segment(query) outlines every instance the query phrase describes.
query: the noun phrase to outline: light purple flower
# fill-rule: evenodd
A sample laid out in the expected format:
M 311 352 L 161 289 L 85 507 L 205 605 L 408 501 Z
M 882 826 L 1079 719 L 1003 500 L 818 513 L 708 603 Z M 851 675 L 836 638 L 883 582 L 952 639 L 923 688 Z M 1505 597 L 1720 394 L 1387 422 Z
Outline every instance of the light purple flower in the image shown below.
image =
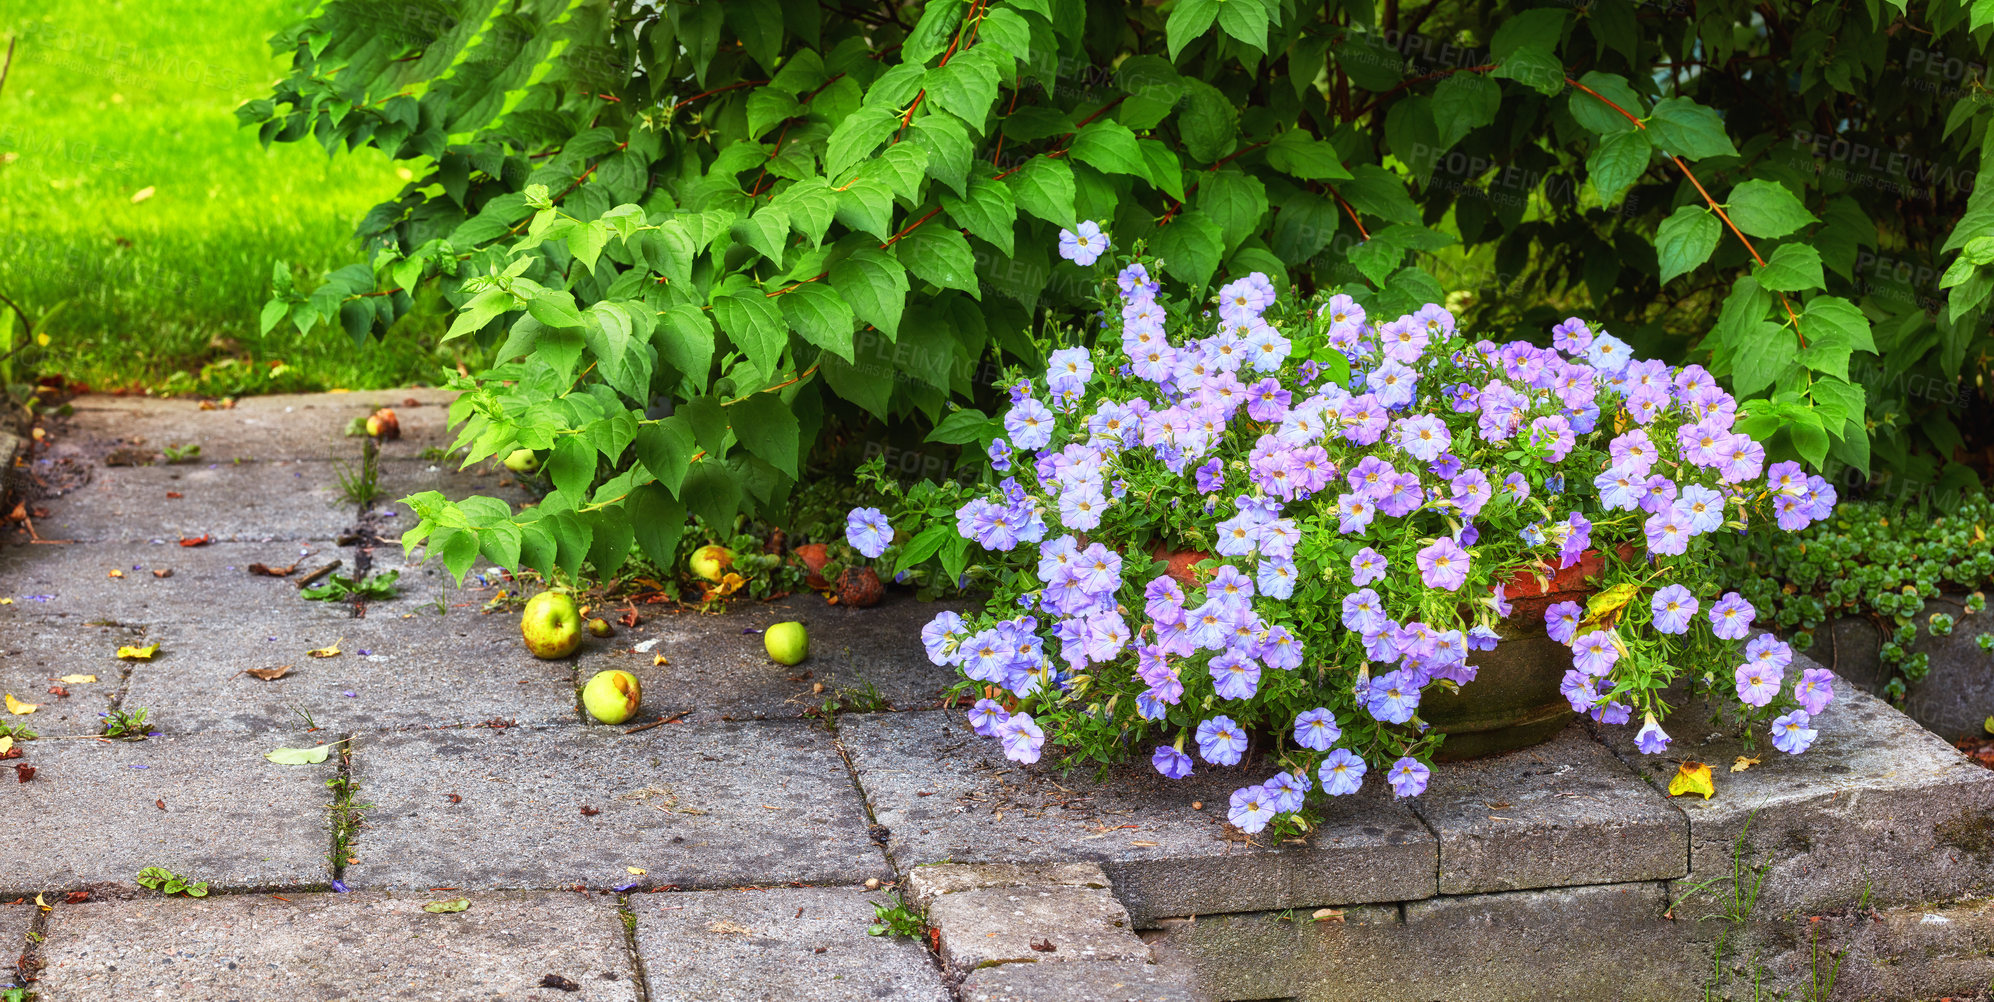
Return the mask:
M 1352 583 L 1359 586 L 1367 585 L 1385 577 L 1389 569 L 1388 561 L 1373 548 L 1367 546 L 1360 549 L 1351 559 Z
M 1227 819 L 1242 831 L 1251 834 L 1263 830 L 1276 813 L 1272 796 L 1266 786 L 1248 786 L 1235 791 L 1231 797 Z
M 1736 592 L 1726 593 L 1710 611 L 1709 616 L 1715 635 L 1721 639 L 1739 640 L 1745 637 L 1755 616 L 1755 609 Z
M 1430 775 L 1430 769 L 1425 765 L 1410 757 L 1403 757 L 1396 761 L 1388 775 L 1388 780 L 1394 791 L 1395 798 L 1416 797 L 1425 791 Z
M 893 530 L 886 516 L 877 508 L 864 507 L 852 510 L 848 515 L 846 530 L 847 541 L 865 557 L 875 559 L 882 555 L 893 538 Z
M 1749 641 L 1745 649 L 1745 657 L 1747 662 L 1782 673 L 1793 662 L 1794 654 L 1789 645 L 1768 633 L 1763 633 Z
M 1469 554 L 1449 537 L 1440 537 L 1417 553 L 1416 560 L 1423 582 L 1427 587 L 1451 591 L 1457 590 L 1465 583 L 1470 564 Z
M 1653 713 L 1645 714 L 1644 724 L 1636 734 L 1635 740 L 1638 750 L 1644 754 L 1658 754 L 1665 750 L 1672 741 L 1671 737 L 1663 731 Z
M 1794 755 L 1801 754 L 1810 747 L 1818 735 L 1818 731 L 1807 726 L 1811 721 L 1809 712 L 1800 708 L 1774 719 L 1772 726 L 1772 743 L 1777 750 Z
M 1260 664 L 1250 657 L 1234 651 L 1226 651 L 1213 658 L 1208 665 L 1208 670 L 1213 680 L 1217 695 L 1225 699 L 1250 699 L 1257 691 L 1261 674 Z
M 1736 692 L 1739 699 L 1748 706 L 1765 707 L 1778 694 L 1783 682 L 1783 672 L 1752 663 L 1738 666 L 1734 673 Z
M 1059 252 L 1061 256 L 1083 267 L 1091 266 L 1111 245 L 1098 224 L 1090 219 L 1080 222 L 1076 230 L 1061 229 L 1059 239 Z
M 1580 608 L 1575 601 L 1560 601 L 1545 608 L 1544 616 L 1547 632 L 1552 639 L 1560 643 L 1570 644 L 1581 620 Z
M 1007 758 L 1025 764 L 1032 764 L 1039 760 L 1046 736 L 1028 713 L 1020 713 L 1011 716 L 997 727 L 997 731 Z
M 1342 735 L 1332 712 L 1324 707 L 1305 711 L 1297 716 L 1294 725 L 1294 737 L 1296 742 L 1303 747 L 1318 751 L 1327 751 Z
M 1594 677 L 1602 677 L 1608 674 L 1621 655 L 1611 632 L 1602 630 L 1594 630 L 1576 638 L 1573 643 L 1573 664 L 1576 669 Z
M 994 700 L 986 698 L 978 700 L 968 713 L 968 720 L 977 734 L 988 737 L 997 736 L 999 727 L 1010 718 L 1009 712 L 1000 704 Z
M 1247 746 L 1245 730 L 1228 717 L 1219 714 L 1199 723 L 1196 733 L 1200 756 L 1209 763 L 1224 766 L 1238 764 Z
M 1826 668 L 1809 668 L 1804 670 L 1794 689 L 1794 697 L 1810 716 L 1821 714 L 1833 699 L 1832 673 Z
M 1355 793 L 1361 786 L 1367 767 L 1362 759 L 1347 749 L 1337 748 L 1329 752 L 1318 768 L 1318 777 L 1326 794 L 1333 796 L 1343 796 Z
M 1367 710 L 1376 719 L 1387 723 L 1402 724 L 1410 720 L 1419 706 L 1421 695 L 1419 687 L 1402 671 L 1396 670 L 1380 676 L 1372 681 L 1369 696 Z
M 1651 601 L 1654 628 L 1661 633 L 1679 635 L 1685 633 L 1691 621 L 1699 609 L 1699 603 L 1685 586 L 1678 584 L 1670 584 L 1658 590 Z
M 1017 402 L 1004 418 L 1005 428 L 1013 444 L 1018 448 L 1028 450 L 1042 449 L 1050 443 L 1053 430 L 1054 415 L 1044 403 L 1032 397 L 1027 396 Z
M 1170 779 L 1181 779 L 1191 774 L 1193 767 L 1193 761 L 1190 756 L 1169 745 L 1158 745 L 1152 755 L 1152 764 L 1158 773 Z

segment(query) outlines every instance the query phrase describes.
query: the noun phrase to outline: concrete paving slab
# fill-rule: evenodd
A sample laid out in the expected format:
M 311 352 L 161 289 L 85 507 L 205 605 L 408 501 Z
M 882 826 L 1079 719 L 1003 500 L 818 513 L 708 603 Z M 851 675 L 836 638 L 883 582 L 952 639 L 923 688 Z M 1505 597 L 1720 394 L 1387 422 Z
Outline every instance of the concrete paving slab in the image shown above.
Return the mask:
M 942 895 L 986 888 L 1065 887 L 1108 889 L 1112 886 L 1104 871 L 1096 863 L 1068 863 L 1032 865 L 939 863 L 914 867 L 907 872 L 901 887 L 910 904 L 924 910 Z
M 929 925 L 938 930 L 939 951 L 945 965 L 952 970 L 965 973 L 992 965 L 1018 963 L 1065 964 L 1098 961 L 1148 961 L 1150 951 L 1135 934 L 1127 910 L 1107 889 L 1053 886 L 1035 887 L 981 888 L 945 895 L 933 901 L 926 912 Z
M 100 886 L 133 887 L 139 870 L 156 865 L 209 884 L 212 890 L 266 890 L 326 885 L 332 876 L 326 857 L 330 846 L 327 806 L 333 798 L 324 783 L 338 772 L 336 751 L 323 765 L 285 766 L 266 761 L 262 753 L 278 747 L 310 747 L 321 739 L 297 733 L 245 737 L 210 735 L 155 738 L 141 742 L 43 739 L 28 744 L 24 758 L 11 762 L 36 768 L 32 781 L 0 787 L 12 821 L 9 851 L 0 855 L 0 896 Z
M 1098 860 L 1139 925 L 1167 916 L 1421 898 L 1435 894 L 1438 853 L 1434 837 L 1412 813 L 1376 790 L 1332 802 L 1318 836 L 1308 845 L 1264 845 L 1229 837 L 1223 809 L 1232 790 L 1261 775 L 1236 769 L 1205 769 L 1182 781 L 1164 780 L 1145 764 L 1122 767 L 1098 784 L 1086 771 L 1063 775 L 1048 767 L 1023 768 L 1004 759 L 995 742 L 972 734 L 958 710 L 846 716 L 840 720 L 840 745 L 846 750 L 877 822 L 890 828 L 889 853 L 902 870 L 925 863 L 1046 863 Z
M 451 441 L 445 430 L 447 405 L 455 393 L 417 388 L 349 393 L 289 394 L 243 398 L 232 408 L 202 410 L 199 400 L 87 395 L 72 401 L 74 413 L 57 433 L 95 439 L 105 444 L 137 437 L 154 449 L 166 445 L 201 444 L 203 458 L 212 461 L 292 459 L 318 461 L 359 455 L 359 438 L 344 435 L 351 418 L 364 417 L 383 405 L 395 409 L 403 437 L 385 445 L 391 454 L 419 455 L 427 448 L 447 448 Z
M 68 617 L 80 622 L 115 622 L 129 625 L 174 623 L 216 628 L 227 625 L 262 626 L 281 636 L 287 627 L 351 618 L 351 607 L 339 603 L 302 600 L 295 578 L 337 558 L 345 561 L 340 570 L 352 574 L 351 550 L 293 542 L 217 543 L 187 548 L 169 540 L 161 542 L 86 543 L 69 546 L 25 546 L 0 549 L 0 589 L 15 602 L 0 608 L 0 617 Z M 246 568 L 254 562 L 279 567 L 300 561 L 298 571 L 290 579 L 251 575 Z M 165 579 L 154 575 L 159 570 L 171 571 Z
M 1717 795 L 1707 800 L 1694 795 L 1670 799 L 1690 819 L 1690 882 L 1730 875 L 1742 839 L 1746 863 L 1768 865 L 1759 907 L 1774 913 L 1837 910 L 1865 897 L 1878 906 L 1952 900 L 1994 891 L 1994 772 L 1982 768 L 1888 705 L 1837 678 L 1833 704 L 1812 722 L 1820 733 L 1812 749 L 1797 757 L 1778 753 L 1761 736 L 1756 750 L 1711 727 L 1712 709 L 1695 701 L 1670 701 L 1680 707 L 1672 720 L 1676 740 L 1664 755 L 1643 756 L 1633 747 L 1634 727 L 1601 728 L 1608 745 L 1656 788 L 1665 790 L 1681 759 L 1698 759 L 1713 765 Z M 1750 754 L 1762 762 L 1742 773 L 1728 771 L 1736 757 Z M 1788 670 L 1789 679 L 1819 665 L 1801 656 Z
M 1549 743 L 1490 758 L 1436 766 L 1426 793 L 1406 803 L 1440 839 L 1439 893 L 1456 894 L 1677 878 L 1687 873 L 1689 830 L 1685 816 L 1620 762 L 1576 721 Z
M 762 890 L 633 895 L 630 906 L 637 916 L 636 937 L 652 1002 L 950 1002 L 932 957 L 915 940 L 866 934 L 874 918 L 872 902 L 891 902 L 888 894 L 849 888 L 779 888 Z
M 1078 964 L 1006 964 L 973 972 L 963 982 L 959 991 L 963 1002 L 1192 1002 L 1193 997 L 1180 973 L 1150 964 L 1097 962 Z
M 151 707 L 168 733 L 207 731 L 265 731 L 295 729 L 307 713 L 315 725 L 336 733 L 471 724 L 496 720 L 526 725 L 576 722 L 575 659 L 541 660 L 527 652 L 510 617 L 455 610 L 441 619 L 431 612 L 405 620 L 376 606 L 366 618 L 329 620 L 277 634 L 262 626 L 237 625 L 172 637 L 173 658 L 134 665 L 125 703 Z M 272 681 L 250 676 L 245 670 L 287 667 L 291 671 Z M 342 653 L 330 658 L 309 657 L 307 651 L 337 645 Z M 165 634 L 185 634 L 181 628 L 167 627 Z
M 36 909 L 32 904 L 0 905 L 0 987 L 17 984 L 17 971 L 12 963 L 13 958 L 18 957 L 31 945 L 28 936 L 32 926 Z
M 94 542 L 142 542 L 154 539 L 176 540 L 207 535 L 218 541 L 330 541 L 354 521 L 355 505 L 344 498 L 333 471 L 323 462 L 278 461 L 268 462 L 182 464 L 169 466 L 96 468 L 90 483 L 41 503 L 50 513 L 36 522 L 41 538 Z
M 353 760 L 357 799 L 374 804 L 344 879 L 355 887 L 567 888 L 575 885 L 704 888 L 799 882 L 844 885 L 892 875 L 871 839 L 859 797 L 826 731 L 799 723 L 669 725 L 632 735 L 605 726 L 404 732 L 361 738 Z
M 617 905 L 612 898 L 569 893 L 469 894 L 470 908 L 458 913 L 428 914 L 422 906 L 439 895 L 293 893 L 282 899 L 266 895 L 215 897 L 197 901 L 155 898 L 58 906 L 51 919 L 40 991 L 45 1002 L 93 1002 L 105 999 L 169 998 L 181 1002 L 291 1002 L 296 1000 L 473 999 L 569 999 L 584 1002 L 634 1002 L 639 998 Z M 540 987 L 549 974 L 578 986 L 573 993 Z
M 129 665 L 115 657 L 120 646 L 149 644 L 144 627 L 90 626 L 64 619 L 25 616 L 0 618 L 0 691 L 39 707 L 29 715 L 0 715 L 0 722 L 20 724 L 46 737 L 97 734 L 102 726 L 101 714 L 108 710 L 120 689 Z M 63 676 L 95 676 L 95 682 L 63 682 Z M 52 689 L 59 689 L 69 695 L 61 696 Z

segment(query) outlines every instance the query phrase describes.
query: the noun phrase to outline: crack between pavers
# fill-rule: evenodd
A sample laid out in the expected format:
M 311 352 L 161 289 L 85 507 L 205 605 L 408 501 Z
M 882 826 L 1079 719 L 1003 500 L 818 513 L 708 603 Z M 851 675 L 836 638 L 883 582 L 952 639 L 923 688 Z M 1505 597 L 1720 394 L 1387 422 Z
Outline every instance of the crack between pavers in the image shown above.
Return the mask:
M 618 911 L 620 924 L 623 925 L 625 945 L 628 956 L 632 980 L 638 1002 L 650 1002 L 648 975 L 638 943 L 637 934 L 637 918 L 630 904 L 630 895 L 626 892 L 618 894 Z
M 16 980 L 22 986 L 33 992 L 43 965 L 42 949 L 46 942 L 52 907 L 37 906 L 29 927 L 26 940 L 16 962 Z
M 343 887 L 348 858 L 352 852 L 358 829 L 353 801 L 352 756 L 357 732 L 343 734 L 338 769 L 335 776 L 334 802 L 328 806 L 330 825 L 329 861 L 331 865 L 332 881 L 339 887 Z

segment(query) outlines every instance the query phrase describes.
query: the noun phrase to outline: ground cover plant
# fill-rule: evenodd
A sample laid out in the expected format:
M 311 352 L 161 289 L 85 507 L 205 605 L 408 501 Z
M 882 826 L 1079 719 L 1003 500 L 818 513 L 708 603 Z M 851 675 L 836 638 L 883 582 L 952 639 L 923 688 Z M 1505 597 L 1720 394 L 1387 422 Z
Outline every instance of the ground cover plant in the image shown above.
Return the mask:
M 352 236 L 354 219 L 404 182 L 393 164 L 373 152 L 332 159 L 306 148 L 259 149 L 238 130 L 231 110 L 267 87 L 283 65 L 260 43 L 306 6 L 287 0 L 216 4 L 170 0 L 133 6 L 54 0 L 10 6 L 0 17 L 0 54 L 13 53 L 0 94 L 0 297 L 0 352 L 21 344 L 38 328 L 50 341 L 16 356 L 11 383 L 38 371 L 60 373 L 101 389 L 140 386 L 215 394 L 397 385 L 435 378 L 434 339 L 443 327 L 434 315 L 412 318 L 407 337 L 360 347 L 334 330 L 303 332 L 293 325 L 260 332 L 257 321 L 278 261 L 308 289 L 327 271 L 366 260 Z
M 1971 479 L 1953 403 L 1922 392 L 1984 365 L 1986 300 L 1994 293 L 1994 210 L 1962 182 L 1985 146 L 1989 106 L 1949 68 L 1969 62 L 1986 17 L 1953 0 L 1930 4 L 1466 5 L 1184 0 L 1159 5 L 1077 0 L 938 0 L 932 3 L 693 2 L 665 5 L 447 0 L 421 13 L 335 0 L 277 37 L 293 72 L 240 114 L 264 141 L 375 148 L 417 166 L 409 185 L 362 220 L 374 267 L 337 274 L 317 290 L 279 284 L 263 323 L 384 331 L 429 289 L 457 310 L 449 335 L 489 349 L 498 365 L 465 378 L 458 417 L 472 461 L 526 447 L 546 454 L 556 491 L 531 513 L 420 498 L 418 532 L 459 571 L 474 558 L 611 575 L 632 547 L 668 564 L 686 510 L 725 526 L 737 512 L 778 509 L 821 445 L 874 434 L 871 423 L 934 427 L 946 447 L 952 402 L 988 407 L 978 367 L 1035 359 L 1034 338 L 1086 308 L 1086 283 L 1052 252 L 1058 232 L 1091 218 L 1117 234 L 1146 233 L 1164 275 L 1194 291 L 1221 275 L 1263 273 L 1303 294 L 1341 291 L 1381 318 L 1439 301 L 1491 336 L 1536 336 L 1570 314 L 1598 317 L 1645 357 L 1701 365 L 1736 395 L 1742 425 L 1778 459 L 1845 464 L 1860 483 L 1875 456 L 1917 481 Z M 1854 157 L 1908 146 L 1929 159 Z
M 1371 316 L 1346 295 L 1296 303 L 1259 273 L 1231 280 L 1212 298 L 1167 296 L 1148 258 L 1110 264 L 1108 232 L 1089 222 L 1061 236 L 1061 254 L 1098 272 L 1105 337 L 1089 348 L 1073 330 L 1052 341 L 1045 371 L 1007 378 L 1008 409 L 963 431 L 987 446 L 988 476 L 976 487 L 880 483 L 888 502 L 850 513 L 848 542 L 900 569 L 935 560 L 953 578 L 974 571 L 990 598 L 978 614 L 939 613 L 921 634 L 932 661 L 961 669 L 971 724 L 1018 762 L 1147 759 L 1167 778 L 1242 762 L 1256 733 L 1267 779 L 1233 793 L 1229 820 L 1245 831 L 1307 829 L 1303 808 L 1312 789 L 1340 797 L 1382 777 L 1399 797 L 1423 793 L 1442 734 L 1422 712 L 1422 699 L 1441 689 L 1474 695 L 1478 656 L 1517 634 L 1511 602 L 1565 568 L 1592 569 L 1587 600 L 1553 602 L 1539 613 L 1567 668 L 1560 689 L 1573 710 L 1612 726 L 1638 722 L 1640 751 L 1664 751 L 1672 684 L 1714 695 L 1782 753 L 1805 752 L 1832 697 L 1827 670 L 1794 671 L 1790 646 L 1753 625 L 1757 610 L 1736 591 L 1722 590 L 1712 556 L 1717 538 L 1750 531 L 1760 547 L 1831 515 L 1836 491 L 1793 461 L 1774 462 L 1741 423 L 1739 403 L 1703 368 L 1636 359 L 1625 342 L 1574 317 L 1556 325 L 1550 348 L 1478 339 L 1435 303 L 1392 320 Z

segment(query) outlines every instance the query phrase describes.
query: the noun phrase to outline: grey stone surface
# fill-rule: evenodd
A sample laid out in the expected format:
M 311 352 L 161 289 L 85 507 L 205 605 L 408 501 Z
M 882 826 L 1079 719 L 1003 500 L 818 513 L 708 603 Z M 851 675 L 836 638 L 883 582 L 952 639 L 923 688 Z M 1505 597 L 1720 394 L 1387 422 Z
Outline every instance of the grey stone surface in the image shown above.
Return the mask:
M 428 447 L 445 448 L 452 443 L 445 430 L 447 404 L 456 394 L 433 389 L 399 389 L 351 393 L 289 394 L 242 398 L 233 408 L 202 410 L 197 400 L 87 395 L 73 400 L 74 414 L 58 431 L 71 437 L 95 440 L 106 445 L 136 438 L 153 449 L 166 445 L 200 444 L 207 461 L 296 459 L 318 461 L 359 455 L 360 439 L 343 434 L 352 417 L 364 417 L 383 405 L 395 409 L 403 437 L 385 445 L 386 454 L 416 456 Z
M 1693 923 L 1664 920 L 1669 895 L 1663 883 L 1645 883 L 1443 897 L 1406 904 L 1403 921 L 1397 909 L 1348 908 L 1319 920 L 1304 912 L 1211 916 L 1169 922 L 1151 942 L 1165 969 L 1188 972 L 1198 997 L 1209 999 L 1389 1000 L 1476 999 L 1531 1000 L 1607 999 L 1672 1000 L 1701 996 L 1697 987 L 1709 967 L 1708 953 L 1688 938 Z
M 1249 771 L 1205 768 L 1184 781 L 1167 781 L 1143 764 L 1120 768 L 1098 785 L 1089 774 L 1023 767 L 1004 759 L 995 742 L 972 734 L 958 710 L 846 716 L 840 720 L 840 737 L 877 821 L 892 830 L 889 852 L 900 869 L 940 861 L 971 863 L 1099 862 L 1139 925 L 1170 916 L 1426 897 L 1436 892 L 1436 840 L 1412 814 L 1375 790 L 1328 804 L 1323 826 L 1309 845 L 1260 845 L 1229 836 L 1223 810 L 1232 789 L 1266 777 Z
M 959 989 L 964 1002 L 1192 1002 L 1193 998 L 1180 972 L 1147 964 L 1098 962 L 1078 964 L 1008 964 L 971 973 Z
M 639 998 L 617 905 L 613 898 L 567 893 L 473 894 L 465 912 L 435 915 L 422 910 L 426 901 L 451 895 L 311 894 L 228 896 L 195 901 L 154 897 L 58 906 L 51 917 L 40 991 L 45 1002 L 156 998 L 187 1002 L 294 1002 L 301 999 L 326 1000 L 553 998 L 595 1002 L 634 1002 Z M 582 989 L 571 993 L 539 988 L 548 973 L 567 978 Z
M 1994 903 L 1985 900 L 1946 906 L 1889 909 L 1875 915 L 1832 916 L 1818 922 L 1804 919 L 1785 930 L 1785 950 L 1767 965 L 1778 972 L 1792 971 L 1805 980 L 1818 965 L 1825 971 L 1832 961 L 1817 959 L 1824 955 L 1843 954 L 1835 971 L 1836 998 L 1863 999 L 1984 999 L 1994 980 Z
M 1134 933 L 1128 912 L 1108 889 L 1052 886 L 1048 887 L 993 887 L 962 891 L 942 896 L 928 906 L 927 921 L 938 933 L 940 956 L 950 969 L 966 973 L 990 965 L 1013 963 L 1054 963 L 1100 961 L 1148 961 L 1149 950 Z
M 983 864 L 965 864 L 943 863 L 917 866 L 907 871 L 902 884 L 907 900 L 918 908 L 925 909 L 942 895 L 985 888 L 1053 887 L 1106 888 L 1111 886 L 1106 874 L 1097 863 L 1022 864 L 989 863 Z
M 358 739 L 353 768 L 358 800 L 373 803 L 345 879 L 354 887 L 562 888 L 577 885 L 707 888 L 790 882 L 847 884 L 892 876 L 878 847 L 871 842 L 859 798 L 826 731 L 799 723 L 669 725 L 632 735 L 605 726 L 447 730 L 385 734 Z
M 1642 756 L 1633 746 L 1634 727 L 1603 728 L 1602 734 L 1618 754 L 1659 789 L 1665 789 L 1680 760 L 1697 759 L 1714 765 L 1715 797 L 1681 796 L 1670 800 L 1690 819 L 1690 882 L 1728 875 L 1742 839 L 1745 861 L 1768 865 L 1760 906 L 1776 914 L 1848 907 L 1868 890 L 1874 904 L 1890 905 L 1949 900 L 1994 890 L 1994 776 L 1885 703 L 1837 679 L 1834 702 L 1812 722 L 1820 734 L 1810 751 L 1795 757 L 1776 752 L 1761 738 L 1757 749 L 1748 751 L 1735 736 L 1710 729 L 1711 709 L 1694 701 L 1680 705 L 1674 717 L 1676 741 L 1663 756 Z M 1736 756 L 1750 753 L 1762 763 L 1742 773 L 1728 771 Z M 1787 670 L 1791 678 L 1816 664 L 1802 656 Z
M 137 872 L 157 865 L 209 884 L 215 890 L 324 886 L 332 877 L 327 858 L 330 842 L 325 781 L 337 774 L 336 752 L 322 765 L 285 766 L 267 762 L 262 753 L 277 747 L 309 747 L 319 742 L 310 735 L 274 734 L 248 737 L 206 735 L 156 738 L 140 742 L 45 738 L 29 744 L 22 762 L 38 769 L 31 782 L 16 784 L 11 774 L 5 787 L 10 819 L 9 851 L 0 854 L 0 896 L 99 886 L 134 887 Z
M 1436 766 L 1426 793 L 1407 803 L 1439 838 L 1439 892 L 1453 894 L 1676 878 L 1687 873 L 1688 821 L 1662 794 L 1641 781 L 1576 722 L 1547 744 L 1498 756 Z
M 354 521 L 356 507 L 342 496 L 334 471 L 324 462 L 277 461 L 271 462 L 177 464 L 169 466 L 97 468 L 89 483 L 39 503 L 50 513 L 36 522 L 41 538 L 96 542 L 142 542 L 153 539 L 176 540 L 208 535 L 219 541 L 294 540 L 328 541 Z
M 166 732 L 283 730 L 298 727 L 307 713 L 318 727 L 334 732 L 384 730 L 504 721 L 526 725 L 577 721 L 575 675 L 578 659 L 540 660 L 524 649 L 514 617 L 459 609 L 439 618 L 428 608 L 406 620 L 386 605 L 375 605 L 364 619 L 329 619 L 304 628 L 237 624 L 192 633 L 179 625 L 165 628 L 170 656 L 133 666 L 125 704 L 150 707 Z M 292 668 L 276 680 L 257 679 L 245 669 Z M 336 644 L 343 653 L 331 658 L 311 658 L 306 652 Z
M 101 731 L 101 714 L 108 710 L 119 691 L 129 664 L 115 657 L 121 646 L 149 644 L 144 627 L 91 626 L 62 619 L 27 616 L 0 616 L 0 691 L 40 706 L 35 712 L 22 716 L 0 714 L 0 722 L 21 724 L 44 736 L 92 735 Z M 63 676 L 95 675 L 98 681 L 89 683 L 59 681 Z M 66 698 L 49 691 L 58 687 L 69 694 Z
M 1911 651 L 1928 655 L 1928 674 L 1920 681 L 1908 683 L 1902 708 L 1907 715 L 1948 741 L 1985 736 L 1984 721 L 1994 710 L 1994 654 L 1980 649 L 1975 638 L 1984 633 L 1994 633 L 1994 612 L 1967 613 L 1964 608 L 1965 595 L 1956 593 L 1926 602 L 1915 619 L 1920 634 Z M 1880 696 L 1895 673 L 1895 667 L 1883 664 L 1880 652 L 1886 634 L 1870 618 L 1842 615 L 1814 631 L 1816 645 L 1807 653 L 1855 685 Z M 1929 616 L 1943 612 L 1955 620 L 1954 630 L 1942 638 L 1929 633 Z
M 0 607 L 0 622 L 10 617 L 70 617 L 79 622 L 111 621 L 126 624 L 170 624 L 207 628 L 236 624 L 267 627 L 280 636 L 288 626 L 351 618 L 350 605 L 302 600 L 293 579 L 252 576 L 246 569 L 251 562 L 280 567 L 301 560 L 299 574 L 336 559 L 345 561 L 340 570 L 352 574 L 352 550 L 293 542 L 217 543 L 189 548 L 167 539 L 161 542 L 86 543 L 67 546 L 25 546 L 0 549 L 0 581 L 15 604 Z M 169 578 L 155 577 L 157 570 L 171 570 Z M 108 576 L 114 568 L 124 577 Z
M 0 905 L 0 987 L 17 984 L 17 970 L 12 963 L 19 956 L 31 945 L 27 937 L 33 925 L 36 908 L 31 904 L 24 903 L 16 905 Z
M 918 944 L 905 938 L 865 934 L 873 918 L 872 901 L 889 902 L 887 895 L 850 888 L 778 888 L 774 889 L 635 895 L 630 906 L 637 916 L 636 939 L 652 1002 L 951 1002 L 932 957 Z

